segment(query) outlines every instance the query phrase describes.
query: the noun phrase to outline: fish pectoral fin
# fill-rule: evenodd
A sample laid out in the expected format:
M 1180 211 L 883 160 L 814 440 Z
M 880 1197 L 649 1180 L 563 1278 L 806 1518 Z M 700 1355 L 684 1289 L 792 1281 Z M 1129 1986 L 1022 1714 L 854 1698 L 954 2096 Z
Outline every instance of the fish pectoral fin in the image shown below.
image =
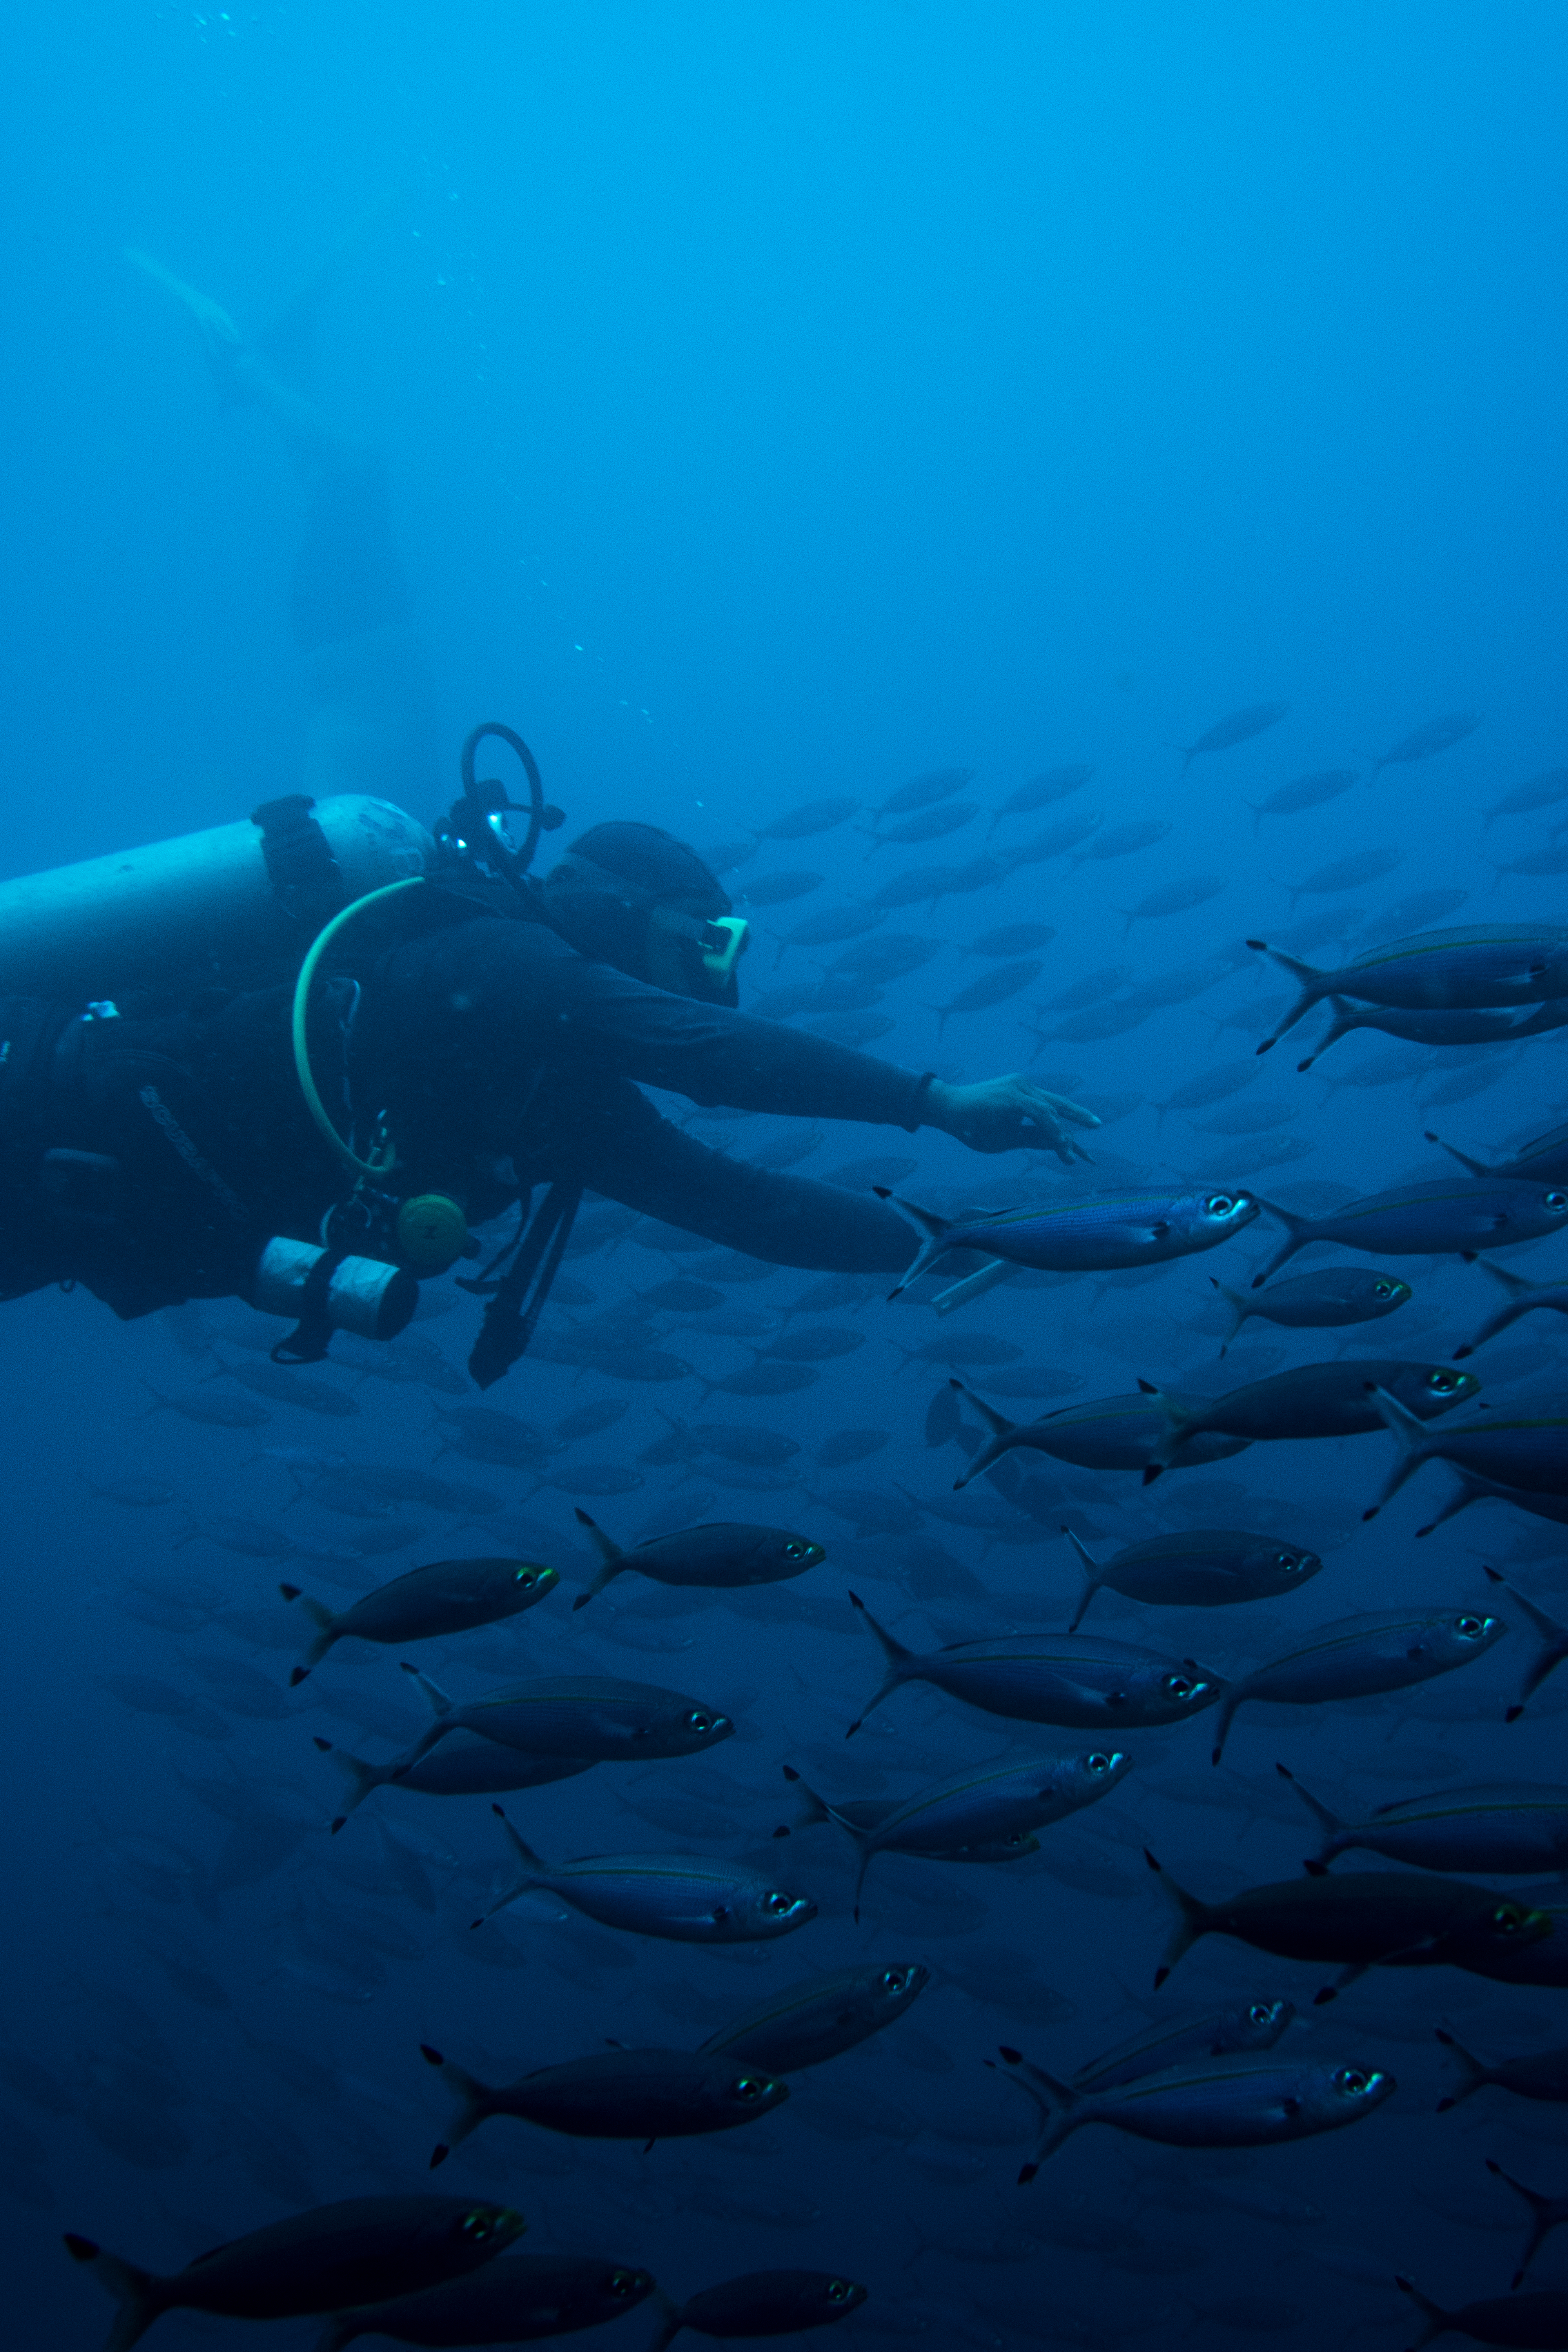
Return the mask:
M 1280 2101 L 1280 2113 L 1287 2120 L 1293 2120 L 1299 2116 L 1302 2111 L 1302 2102 L 1294 2096 L 1288 2096 Z

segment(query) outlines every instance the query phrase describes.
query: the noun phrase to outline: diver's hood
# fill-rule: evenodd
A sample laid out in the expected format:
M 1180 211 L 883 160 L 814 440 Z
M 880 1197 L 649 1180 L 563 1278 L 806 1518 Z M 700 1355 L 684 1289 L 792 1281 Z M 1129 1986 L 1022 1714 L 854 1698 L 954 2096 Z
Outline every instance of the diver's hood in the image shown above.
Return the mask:
M 543 880 L 542 899 L 550 922 L 581 951 L 657 987 L 704 1002 L 733 1007 L 739 1003 L 735 967 L 746 943 L 747 925 L 731 915 L 731 901 L 697 854 L 659 827 L 626 822 L 601 824 L 578 838 Z

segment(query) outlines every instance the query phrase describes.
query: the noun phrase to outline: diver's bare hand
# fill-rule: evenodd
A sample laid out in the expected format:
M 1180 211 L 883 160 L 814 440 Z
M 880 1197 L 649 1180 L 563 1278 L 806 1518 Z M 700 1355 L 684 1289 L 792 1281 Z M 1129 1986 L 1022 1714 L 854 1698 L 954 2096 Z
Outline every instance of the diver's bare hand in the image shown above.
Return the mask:
M 1020 1073 L 966 1086 L 954 1086 L 932 1079 L 926 1094 L 925 1122 L 942 1129 L 977 1151 L 994 1153 L 1018 1149 L 1050 1150 L 1068 1166 L 1077 1158 L 1089 1158 L 1070 1131 L 1071 1127 L 1096 1128 L 1101 1123 L 1095 1115 L 1062 1097 L 1051 1093 Z

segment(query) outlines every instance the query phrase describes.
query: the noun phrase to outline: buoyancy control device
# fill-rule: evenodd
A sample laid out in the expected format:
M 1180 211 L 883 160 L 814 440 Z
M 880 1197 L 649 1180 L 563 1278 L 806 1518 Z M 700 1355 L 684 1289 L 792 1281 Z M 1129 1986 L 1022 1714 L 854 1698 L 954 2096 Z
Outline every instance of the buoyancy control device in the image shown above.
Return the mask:
M 398 806 L 366 795 L 287 796 L 258 807 L 251 819 L 0 884 L 0 997 L 82 1007 L 74 1018 L 95 1024 L 118 1018 L 117 995 L 264 988 L 294 979 L 292 1035 L 296 1073 L 313 1123 L 345 1168 L 345 1193 L 312 1241 L 274 1234 L 261 1242 L 247 1294 L 258 1309 L 297 1317 L 297 1329 L 274 1350 L 279 1361 L 319 1360 L 335 1328 L 385 1340 L 405 1327 L 417 1303 L 417 1280 L 479 1254 L 457 1201 L 410 1188 L 393 1138 L 378 1129 L 363 1156 L 338 1130 L 316 1087 L 306 1036 L 311 988 L 327 948 L 364 913 L 426 883 L 468 879 L 512 886 L 500 898 L 533 909 L 525 877 L 542 835 L 563 823 L 563 812 L 546 803 L 533 755 L 513 730 L 492 721 L 474 730 L 462 749 L 462 792 L 434 836 Z M 557 1183 L 531 1222 L 526 1200 L 516 1238 L 468 1288 L 490 1301 L 469 1369 L 488 1387 L 523 1350 L 567 1242 L 581 1188 Z M 477 747 L 492 736 L 512 748 L 528 779 L 528 803 L 513 803 L 502 783 L 476 776 Z M 529 819 L 521 845 L 506 830 L 512 814 Z M 177 1122 L 171 1141 L 190 1163 L 192 1147 Z M 96 1156 L 47 1150 L 45 1163 Z M 96 1188 L 113 1187 L 108 1161 Z

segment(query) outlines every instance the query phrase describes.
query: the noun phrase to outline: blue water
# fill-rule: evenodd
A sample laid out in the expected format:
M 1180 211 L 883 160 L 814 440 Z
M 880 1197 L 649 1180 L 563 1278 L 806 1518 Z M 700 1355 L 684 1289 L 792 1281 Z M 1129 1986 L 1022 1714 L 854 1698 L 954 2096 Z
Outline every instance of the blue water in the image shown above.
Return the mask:
M 1169 822 L 1163 840 L 1123 859 L 1024 866 L 992 887 L 888 918 L 944 944 L 888 991 L 871 1051 L 965 1080 L 1019 1067 L 1109 1104 L 1093 1179 L 1240 1181 L 1308 1211 L 1421 1171 L 1428 1127 L 1485 1157 L 1563 1116 L 1562 1050 L 1413 1052 L 1402 1076 L 1331 1084 L 1391 1050 L 1375 1035 L 1337 1045 L 1319 1073 L 1282 1048 L 1238 1102 L 1279 1098 L 1281 1156 L 1152 1107 L 1206 1067 L 1250 1055 L 1257 1007 L 1282 994 L 1238 944 L 1340 908 L 1351 950 L 1386 937 L 1396 901 L 1465 891 L 1457 919 L 1552 921 L 1562 878 L 1497 871 L 1549 845 L 1558 806 L 1483 828 L 1482 810 L 1564 758 L 1559 11 L 104 5 L 34 12 L 4 33 L 9 350 L 5 872 L 20 874 L 240 817 L 299 783 L 310 709 L 285 617 L 302 499 L 268 422 L 224 404 L 186 319 L 122 257 L 137 247 L 260 331 L 350 224 L 389 200 L 323 304 L 315 353 L 321 409 L 384 456 L 435 698 L 436 765 L 421 817 L 449 799 L 469 727 L 503 717 L 524 730 L 574 826 L 654 821 L 703 848 L 842 793 L 863 804 L 843 825 L 771 845 L 727 877 L 804 867 L 815 891 L 760 914 L 742 1003 L 772 984 L 767 936 L 909 866 L 963 863 L 984 847 L 986 814 L 944 842 L 870 855 L 866 813 L 915 773 L 960 764 L 988 813 L 1031 774 L 1069 761 L 1094 779 L 1004 844 L 1079 810 Z M 1445 2021 L 1500 2057 L 1564 2038 L 1561 1996 L 1457 1974 L 1372 1975 L 1310 2026 L 1313 2049 L 1393 2068 L 1396 2098 L 1352 2133 L 1258 2153 L 1184 2158 L 1108 2131 L 1073 2139 L 1030 2189 L 1013 2183 L 1030 2115 L 981 2062 L 1014 2042 L 1068 2071 L 1136 2028 L 1167 1929 L 1142 1844 L 1205 1895 L 1295 1872 L 1308 1845 L 1268 1768 L 1277 1757 L 1348 1810 L 1453 1775 L 1561 1777 L 1557 1686 L 1502 1719 L 1522 1654 L 1517 1636 L 1457 1681 L 1277 1721 L 1244 1713 L 1226 1759 L 1234 1803 L 1215 1811 L 1155 1786 L 1208 1770 L 1202 1726 L 1144 1737 L 1140 1767 L 1034 1862 L 987 1870 L 889 1860 L 856 1927 L 847 1844 L 826 1828 L 771 1850 L 823 1915 L 799 1937 L 735 1960 L 567 1924 L 527 1905 L 484 1933 L 506 1965 L 479 1966 L 466 1924 L 506 1860 L 484 1801 L 373 1799 L 338 1840 L 315 1735 L 379 1756 L 419 1724 L 394 1655 L 341 1656 L 293 1697 L 279 1572 L 343 1606 L 312 1564 L 174 1545 L 225 1512 L 352 1544 L 352 1527 L 292 1495 L 258 1447 L 319 1444 L 387 1464 L 434 1456 L 448 1398 L 342 1370 L 359 1412 L 333 1421 L 271 1404 L 254 1431 L 142 1417 L 210 1369 L 225 1304 L 122 1326 L 82 1294 L 12 1306 L 5 1361 L 9 1704 L 1 2056 L 37 2060 L 53 2090 L 0 2062 L 6 2308 L 18 2344 L 90 2346 L 110 2305 L 58 2246 L 77 2231 L 160 2269 L 311 2201 L 423 2185 L 446 2108 L 416 2045 L 500 2076 L 606 2039 L 692 2044 L 773 1984 L 864 1957 L 921 1958 L 937 1973 L 910 2020 L 817 2074 L 777 2117 L 712 2141 L 590 2147 L 496 2121 L 454 2159 L 443 2183 L 511 2199 L 531 2219 L 525 2249 L 579 2248 L 647 2265 L 677 2301 L 736 2272 L 790 2264 L 839 2270 L 871 2295 L 845 2326 L 868 2345 L 1409 2340 L 1397 2270 L 1447 2306 L 1506 2287 L 1523 2209 L 1487 2175 L 1563 2188 L 1564 2125 L 1498 2089 L 1436 2118 Z M 799 1522 L 829 1558 L 795 1593 L 839 1604 L 818 1621 L 664 1612 L 629 1578 L 573 1619 L 563 1597 L 521 1629 L 436 1645 L 421 1662 L 463 1692 L 566 1664 L 673 1685 L 735 1713 L 717 1785 L 681 1763 L 626 1796 L 683 1790 L 731 1816 L 710 1851 L 762 1853 L 787 1811 L 782 1763 L 808 1762 L 829 1795 L 842 1733 L 880 1671 L 842 1597 L 853 1586 L 918 1649 L 1010 1621 L 1001 1594 L 1058 1593 L 1066 1611 L 1065 1515 L 1108 1547 L 1184 1524 L 1266 1525 L 1325 1555 L 1324 1574 L 1292 1605 L 1157 1616 L 1106 1595 L 1091 1620 L 1236 1672 L 1298 1625 L 1411 1598 L 1483 1601 L 1485 1559 L 1549 1606 L 1568 1578 L 1545 1522 L 1490 1504 L 1416 1546 L 1447 1473 L 1429 1469 L 1373 1527 L 1359 1517 L 1389 1462 L 1384 1437 L 1261 1447 L 1184 1478 L 1071 1473 L 1024 1541 L 984 1538 L 931 1514 L 915 1538 L 862 1536 L 819 1496 L 946 1499 L 961 1457 L 926 1448 L 923 1418 L 943 1370 L 892 1345 L 980 1329 L 1088 1398 L 1138 1379 L 1214 1390 L 1350 1351 L 1445 1361 L 1494 1300 L 1476 1269 L 1402 1260 L 1417 1295 L 1387 1329 L 1294 1334 L 1255 1324 L 1221 1369 L 1210 1273 L 1245 1286 L 1278 1229 L 1134 1282 L 1003 1290 L 940 1325 L 926 1305 L 817 1318 L 866 1336 L 800 1393 L 706 1413 L 697 1379 L 641 1388 L 526 1360 L 487 1402 L 547 1426 L 574 1403 L 625 1396 L 628 1412 L 559 1461 L 637 1467 L 658 1410 L 791 1436 L 802 1483 L 752 1496 L 649 1465 L 641 1487 L 588 1507 L 619 1535 L 697 1512 Z M 900 1795 L 956 1763 L 1079 1737 L 1000 1723 L 916 1688 L 884 1707 L 846 1754 Z M 895 1154 L 914 1198 L 999 1204 L 1066 1180 L 1019 1154 L 846 1125 L 802 1172 Z M 1236 948 L 1237 968 L 1104 1043 L 1038 1043 L 1062 1016 L 1028 1010 L 1110 963 L 1130 985 Z M 681 1843 L 626 1804 L 609 1769 L 511 1802 L 550 1856 Z M 1038 980 L 939 1035 L 931 1010 L 986 967 L 957 950 L 1003 923 L 1054 926 Z M 1453 746 L 1301 814 L 1255 820 L 1253 807 L 1301 774 L 1370 763 L 1415 727 L 1456 710 L 1480 723 Z M 1165 1999 L 1257 1991 L 1307 2005 L 1322 1972 L 1210 1940 Z M 571 1579 L 580 1497 L 446 1455 L 437 1465 L 498 1493 Z M 1492 1398 L 1554 1392 L 1558 1334 L 1534 1318 L 1477 1360 Z M 603 1307 L 680 1269 L 635 1235 L 567 1270 Z M 1245 705 L 1288 705 L 1279 722 L 1183 774 L 1174 747 Z M 984 1954 L 994 1986 L 1022 1954 L 1060 2000 L 1030 2014 L 962 1988 Z M 1362 849 L 1398 853 L 1382 878 L 1291 906 L 1288 887 Z M 1193 911 L 1135 924 L 1121 911 L 1163 885 L 1214 875 L 1226 887 Z M 405 1511 L 418 1543 L 385 1572 L 477 1542 L 481 1527 Z M 820 1473 L 814 1451 L 834 1430 L 889 1433 L 862 1464 Z M 193 1704 L 184 1716 L 137 1711 L 103 1677 L 149 1676 Z M 668 1343 L 715 1380 L 751 1360 L 738 1342 Z M 143 1510 L 94 1494 L 80 1474 L 169 1488 Z M 419 1326 L 460 1368 L 474 1307 Z M 765 1118 L 699 1130 L 748 1152 L 784 1131 Z M 738 1285 L 734 1303 L 785 1307 L 811 1277 Z M 231 2324 L 172 2315 L 160 2342 L 215 2341 Z M 1568 2290 L 1568 2248 L 1547 2248 L 1531 2283 Z M 752 2219 L 721 2218 L 714 2198 L 745 2199 Z

